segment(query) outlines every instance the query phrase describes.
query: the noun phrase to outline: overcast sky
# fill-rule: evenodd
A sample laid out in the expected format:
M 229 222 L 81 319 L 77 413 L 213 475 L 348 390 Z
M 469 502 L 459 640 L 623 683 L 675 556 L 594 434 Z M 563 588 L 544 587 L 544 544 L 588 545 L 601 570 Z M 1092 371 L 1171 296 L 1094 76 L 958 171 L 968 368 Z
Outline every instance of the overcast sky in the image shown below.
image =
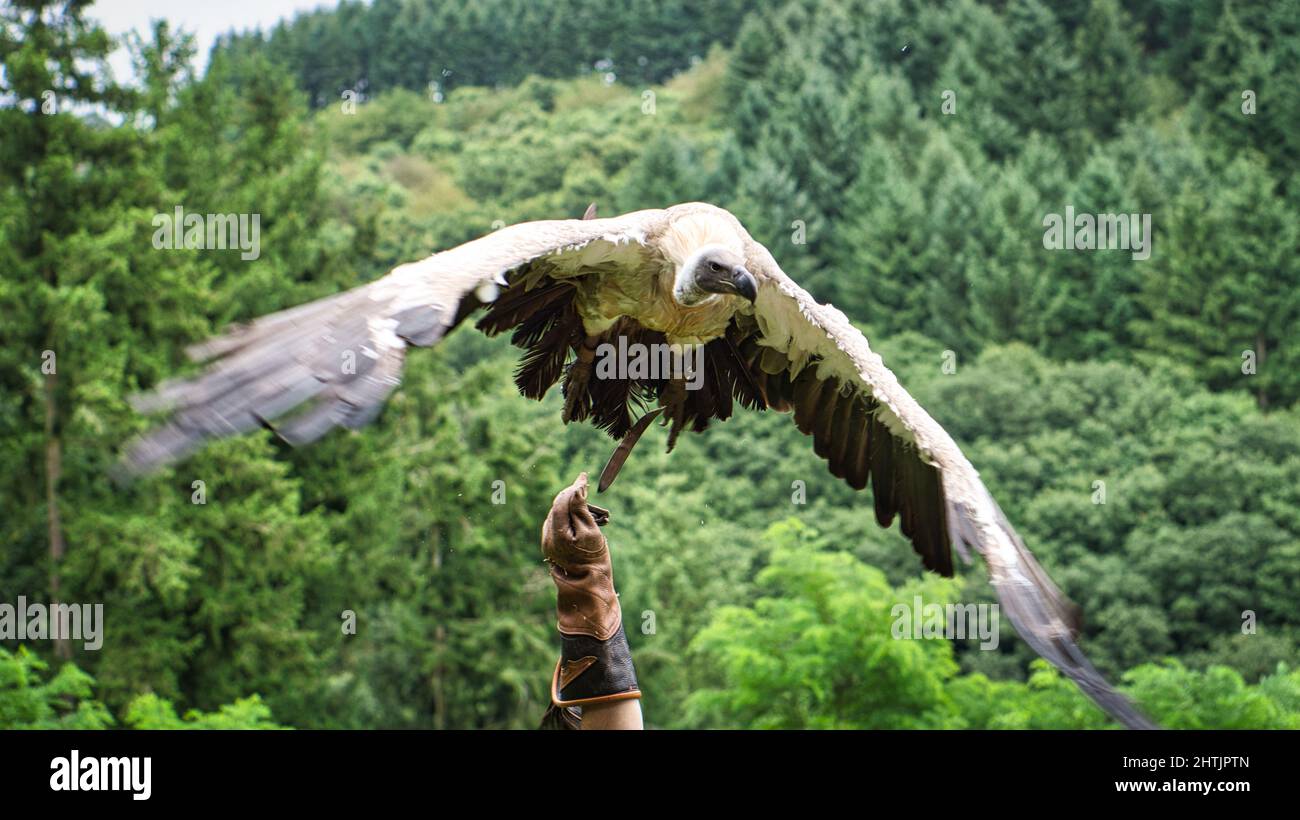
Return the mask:
M 178 27 L 196 36 L 198 51 L 196 58 L 201 70 L 206 64 L 207 52 L 217 36 L 232 29 L 241 30 L 259 27 L 266 29 L 280 19 L 291 16 L 298 11 L 337 5 L 337 0 L 100 0 L 89 9 L 88 16 L 99 20 L 110 34 L 120 35 L 132 30 L 146 32 L 152 19 L 165 18 Z M 130 63 L 124 49 L 119 49 L 111 61 L 115 76 L 120 80 L 131 78 Z

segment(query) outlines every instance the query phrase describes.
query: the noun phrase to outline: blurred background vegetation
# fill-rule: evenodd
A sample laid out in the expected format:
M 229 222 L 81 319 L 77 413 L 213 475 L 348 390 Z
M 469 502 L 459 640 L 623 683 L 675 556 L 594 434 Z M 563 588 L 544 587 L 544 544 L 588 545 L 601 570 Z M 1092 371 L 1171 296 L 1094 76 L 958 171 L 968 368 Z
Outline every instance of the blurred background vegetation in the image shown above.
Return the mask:
M 616 7 L 593 0 L 374 0 L 301 15 L 275 29 L 221 38 L 199 73 L 192 39 L 164 23 L 131 39 L 140 82 L 116 85 L 100 71 L 112 44 L 84 2 L 4 1 L 0 21 L 0 600 L 103 602 L 105 645 L 0 642 L 0 727 L 531 727 L 541 715 L 555 654 L 554 595 L 537 548 L 541 518 L 559 487 L 602 464 L 613 443 L 589 427 L 560 428 L 557 397 L 526 402 L 509 382 L 516 351 L 469 329 L 409 358 L 405 382 L 374 427 L 292 452 L 265 433 L 216 445 L 162 474 L 122 487 L 106 478 L 122 444 L 145 425 L 125 399 L 186 368 L 182 348 L 227 324 L 373 279 L 391 268 L 516 221 L 706 200 L 733 210 L 799 282 L 855 319 L 905 384 L 959 442 L 1040 560 L 1086 613 L 1085 651 L 1156 719 L 1171 727 L 1300 727 L 1300 344 L 1299 178 L 1300 2 L 953 0 L 636 1 Z M 890 609 L 898 601 L 993 601 L 978 565 L 951 581 L 925 576 L 901 535 L 875 527 L 869 498 L 835 481 L 785 416 L 749 413 L 682 441 L 669 459 L 650 436 L 607 498 L 615 568 L 651 727 L 1105 727 L 1109 721 L 1004 628 L 997 652 L 966 642 L 891 640 Z M 1152 258 L 1044 250 L 1042 217 L 1075 211 L 1153 214 Z M 261 214 L 261 255 L 153 249 L 153 215 L 185 211 Z M 45 350 L 57 353 L 57 375 L 40 370 Z M 1254 91 L 1258 113 L 1242 114 L 1243 90 Z M 794 481 L 806 482 L 806 505 L 792 503 Z M 356 635 L 341 630 L 343 611 L 356 613 Z

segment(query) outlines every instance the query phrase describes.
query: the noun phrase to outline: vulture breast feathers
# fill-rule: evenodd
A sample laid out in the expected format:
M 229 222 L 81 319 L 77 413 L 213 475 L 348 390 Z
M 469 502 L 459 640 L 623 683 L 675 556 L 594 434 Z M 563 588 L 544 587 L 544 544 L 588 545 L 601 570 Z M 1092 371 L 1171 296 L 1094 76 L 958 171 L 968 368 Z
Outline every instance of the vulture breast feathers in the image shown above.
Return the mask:
M 735 401 L 748 408 L 788 412 L 833 473 L 857 489 L 872 486 L 875 518 L 887 528 L 896 517 L 927 569 L 951 576 L 953 547 L 969 562 L 969 548 L 981 554 L 1003 609 L 1022 638 L 1121 723 L 1137 729 L 1153 726 L 1093 668 L 1077 645 L 1078 613 L 1033 558 L 954 441 L 906 391 L 841 311 L 818 303 L 783 272 L 766 248 L 753 240 L 731 213 L 708 204 L 690 203 L 614 217 L 537 221 L 513 225 L 417 262 L 401 265 L 380 279 L 350 291 L 254 320 L 189 350 L 208 367 L 197 376 L 166 382 L 135 400 L 139 411 L 166 415 L 162 423 L 131 444 L 123 463 L 128 471 L 139 474 L 176 460 L 212 440 L 267 426 L 295 446 L 313 441 L 334 427 L 357 428 L 374 419 L 399 382 L 407 349 L 432 345 L 472 314 L 485 333 L 512 332 L 511 341 L 524 351 L 515 379 L 522 394 L 539 399 L 558 382 L 565 396 L 564 421 L 587 420 L 623 441 L 606 472 L 605 487 L 647 424 L 661 411 L 671 428 L 670 447 L 681 430 L 703 431 L 712 419 L 729 419 Z M 702 373 L 691 373 L 691 389 L 683 389 L 684 371 L 593 378 L 592 360 L 600 343 L 702 345 Z

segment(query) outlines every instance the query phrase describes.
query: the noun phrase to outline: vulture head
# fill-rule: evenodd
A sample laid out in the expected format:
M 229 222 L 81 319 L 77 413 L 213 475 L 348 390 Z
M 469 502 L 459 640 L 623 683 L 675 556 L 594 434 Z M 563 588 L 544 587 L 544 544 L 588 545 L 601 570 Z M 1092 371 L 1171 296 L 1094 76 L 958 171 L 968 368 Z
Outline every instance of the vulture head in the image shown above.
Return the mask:
M 737 253 L 721 245 L 705 245 L 689 256 L 677 271 L 673 292 L 674 299 L 683 306 L 692 307 L 714 300 L 719 295 L 733 295 L 740 296 L 753 303 L 757 294 L 757 280 L 745 266 L 744 259 Z

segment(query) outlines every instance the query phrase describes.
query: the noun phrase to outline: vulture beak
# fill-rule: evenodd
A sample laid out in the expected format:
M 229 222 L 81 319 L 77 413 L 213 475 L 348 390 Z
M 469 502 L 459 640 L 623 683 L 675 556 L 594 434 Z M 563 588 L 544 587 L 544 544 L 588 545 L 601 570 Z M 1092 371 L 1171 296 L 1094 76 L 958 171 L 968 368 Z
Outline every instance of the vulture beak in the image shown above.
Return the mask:
M 744 266 L 737 266 L 732 271 L 731 283 L 736 293 L 752 303 L 756 300 L 758 283 L 755 277 Z

